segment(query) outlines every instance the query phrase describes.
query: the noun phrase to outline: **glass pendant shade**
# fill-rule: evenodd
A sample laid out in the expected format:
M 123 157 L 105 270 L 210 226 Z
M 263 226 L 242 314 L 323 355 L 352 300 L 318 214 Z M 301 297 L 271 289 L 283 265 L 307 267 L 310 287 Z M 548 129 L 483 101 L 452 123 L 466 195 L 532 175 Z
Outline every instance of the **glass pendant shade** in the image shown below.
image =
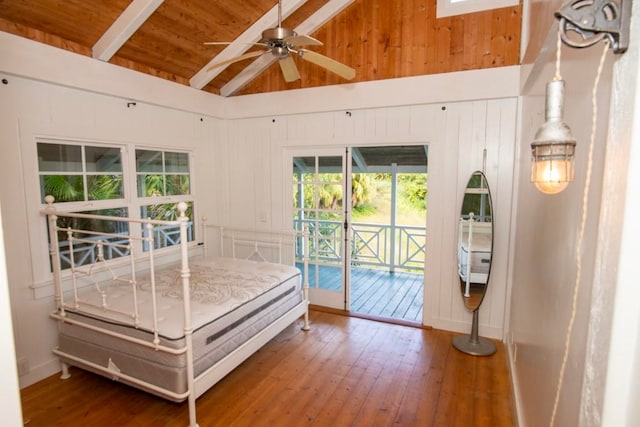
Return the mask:
M 545 117 L 546 121 L 538 130 L 531 146 L 532 151 L 531 180 L 540 191 L 546 194 L 554 194 L 563 191 L 574 178 L 574 156 L 576 142 L 569 127 L 563 120 L 564 80 L 553 80 L 547 84 Z
M 574 178 L 574 166 L 573 155 L 575 145 L 555 144 L 548 144 L 550 145 L 532 147 L 532 155 L 531 178 L 538 190 L 546 194 L 555 194 L 563 191 Z

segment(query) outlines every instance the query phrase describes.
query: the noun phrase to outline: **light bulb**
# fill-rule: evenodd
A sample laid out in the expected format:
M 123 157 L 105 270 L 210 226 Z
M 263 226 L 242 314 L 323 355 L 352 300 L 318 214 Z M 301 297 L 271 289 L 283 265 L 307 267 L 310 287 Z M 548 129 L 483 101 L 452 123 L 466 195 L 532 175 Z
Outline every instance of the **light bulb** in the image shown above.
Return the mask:
M 570 180 L 572 166 L 571 161 L 561 160 L 544 160 L 532 163 L 532 175 L 536 188 L 540 191 L 546 194 L 555 194 L 561 192 L 567 187 Z
M 563 110 L 564 84 L 563 80 L 555 80 L 547 84 L 545 112 L 545 123 L 539 128 L 531 145 L 531 180 L 540 191 L 546 194 L 555 194 L 563 191 L 574 178 L 574 155 L 576 142 L 568 126 L 563 120 L 562 116 Z

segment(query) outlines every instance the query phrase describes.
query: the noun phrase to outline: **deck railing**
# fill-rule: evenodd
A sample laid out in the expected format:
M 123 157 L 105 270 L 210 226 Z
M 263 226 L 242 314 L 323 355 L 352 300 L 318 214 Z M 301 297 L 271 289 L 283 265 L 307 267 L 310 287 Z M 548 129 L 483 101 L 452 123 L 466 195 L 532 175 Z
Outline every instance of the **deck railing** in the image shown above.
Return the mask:
M 424 266 L 426 231 L 425 227 L 400 225 L 364 223 L 351 223 L 350 249 L 351 259 L 351 265 L 390 269 L 391 272 L 397 269 L 411 271 L 422 270 Z M 294 220 L 294 228 L 301 231 L 306 223 L 309 228 L 309 256 L 312 262 L 317 262 L 321 264 L 338 264 L 342 262 L 341 249 L 344 242 L 343 235 L 344 230 L 342 222 L 338 221 L 308 219 L 310 220 Z M 302 258 L 302 242 L 296 245 L 296 258 Z

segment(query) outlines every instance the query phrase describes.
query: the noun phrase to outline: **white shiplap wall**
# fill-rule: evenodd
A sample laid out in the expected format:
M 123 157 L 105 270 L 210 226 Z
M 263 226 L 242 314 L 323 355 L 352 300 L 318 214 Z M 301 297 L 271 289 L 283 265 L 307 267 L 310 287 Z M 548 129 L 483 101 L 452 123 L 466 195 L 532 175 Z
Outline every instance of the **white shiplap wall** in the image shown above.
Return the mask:
M 456 245 L 457 222 L 463 189 L 471 172 L 483 168 L 483 149 L 487 149 L 487 176 L 492 189 L 496 221 L 495 254 L 490 288 L 480 314 L 481 334 L 502 339 L 507 282 L 508 237 L 510 226 L 511 194 L 515 155 L 516 115 L 517 98 L 430 104 L 284 115 L 232 120 L 228 122 L 227 165 L 236 165 L 229 171 L 228 210 L 224 216 L 233 227 L 286 229 L 291 215 L 291 177 L 285 176 L 292 153 L 303 148 L 319 149 L 364 146 L 408 144 L 429 144 L 429 196 L 427 259 L 425 274 L 426 296 L 424 323 L 435 327 L 469 333 L 471 315 L 463 308 L 456 272 Z
M 152 147 L 187 150 L 192 154 L 194 170 L 192 183 L 194 190 L 207 196 L 197 200 L 196 215 L 206 214 L 215 222 L 217 218 L 218 187 L 211 159 L 224 157 L 224 153 L 218 153 L 215 142 L 224 136 L 222 122 L 209 116 L 151 105 L 138 101 L 135 106 L 126 107 L 128 100 L 37 81 L 0 73 L 6 84 L 0 85 L 0 198 L 6 250 L 7 270 L 18 362 L 21 367 L 20 385 L 24 386 L 50 375 L 59 370 L 59 363 L 50 350 L 56 345 L 55 323 L 47 316 L 54 308 L 52 283 L 48 268 L 48 253 L 45 220 L 39 213 L 40 203 L 36 138 L 65 139 L 117 144 L 130 152 L 137 147 Z M 123 167 L 136 168 L 130 162 Z

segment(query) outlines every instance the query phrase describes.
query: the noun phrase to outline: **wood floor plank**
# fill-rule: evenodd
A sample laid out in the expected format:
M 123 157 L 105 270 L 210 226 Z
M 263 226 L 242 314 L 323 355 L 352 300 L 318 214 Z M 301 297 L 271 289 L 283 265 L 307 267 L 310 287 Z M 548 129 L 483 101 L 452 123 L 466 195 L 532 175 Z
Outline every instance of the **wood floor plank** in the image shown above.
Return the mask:
M 420 396 L 419 404 L 416 413 L 416 417 L 419 422 L 425 425 L 434 425 L 434 419 L 439 403 L 444 378 L 444 368 L 447 358 L 451 351 L 450 335 L 437 330 L 430 364 L 424 367 L 424 383 L 421 388 L 425 391 Z
M 411 370 L 411 360 L 414 356 L 412 349 L 411 336 L 417 335 L 415 331 L 403 330 L 394 337 L 394 347 L 385 353 L 384 368 L 375 383 L 363 407 L 358 415 L 358 419 L 362 421 L 362 425 L 379 426 L 392 425 L 399 409 L 399 402 L 406 389 L 408 381 L 408 374 Z M 411 332 L 405 335 L 401 332 Z
M 279 400 L 283 389 L 291 381 L 306 370 L 306 366 L 316 357 L 321 349 L 331 340 L 331 336 L 340 332 L 337 328 L 329 327 L 319 321 L 315 326 L 312 333 L 300 332 L 306 336 L 305 342 L 298 346 L 291 349 L 289 353 L 274 364 L 265 366 L 269 370 L 261 375 L 254 375 L 250 367 L 246 367 L 251 386 L 246 390 L 246 394 L 240 399 L 235 400 L 225 406 L 220 415 L 210 422 L 215 422 L 215 425 L 231 425 L 236 419 L 258 419 L 261 407 L 273 405 L 275 401 Z M 239 368 L 248 364 L 244 363 Z M 225 395 L 224 400 L 228 400 Z
M 347 400 L 342 402 L 333 421 L 330 425 L 366 425 L 364 420 L 360 416 L 366 403 L 375 387 L 379 377 L 383 374 L 386 366 L 386 362 L 387 350 L 393 346 L 393 334 L 391 334 L 385 324 L 379 323 L 370 324 L 371 328 L 371 339 L 353 365 L 356 373 L 360 375 L 359 382 L 351 387 L 351 391 Z M 318 427 L 323 424 L 317 423 Z
M 430 415 L 424 416 L 420 416 L 422 410 L 428 407 L 423 403 L 427 398 L 427 381 L 429 374 L 429 369 L 433 360 L 434 350 L 437 344 L 437 334 L 432 331 L 424 331 L 416 342 L 418 345 L 414 358 L 413 363 L 401 402 L 394 421 L 394 425 L 427 425 L 430 420 Z
M 500 342 L 495 356 L 479 358 L 460 353 L 450 345 L 453 333 L 409 327 L 311 310 L 311 331 L 301 331 L 301 320 L 290 326 L 199 398 L 197 402 L 197 415 L 200 426 L 345 426 L 442 426 L 471 425 L 480 427 L 513 426 L 510 383 L 504 348 Z M 21 391 L 23 413 L 28 427 L 47 426 L 121 426 L 126 427 L 159 426 L 184 426 L 188 424 L 187 403 L 173 403 L 91 373 L 72 368 L 72 378 L 65 380 L 52 376 Z
M 264 402 L 255 408 L 253 414 L 258 419 L 264 420 L 273 426 L 279 423 L 290 425 L 300 418 L 313 419 L 311 408 L 314 400 L 318 400 L 320 393 L 326 393 L 335 387 L 331 378 L 336 378 L 332 371 L 336 368 L 335 360 L 343 360 L 349 351 L 347 344 L 348 336 L 341 332 L 340 328 L 334 328 L 336 333 L 327 338 L 322 348 L 318 349 L 313 358 L 307 360 L 302 371 L 298 373 L 293 377 L 287 379 L 287 383 L 282 385 L 282 391 L 278 396 L 277 402 Z M 352 333 L 360 334 L 356 328 Z

